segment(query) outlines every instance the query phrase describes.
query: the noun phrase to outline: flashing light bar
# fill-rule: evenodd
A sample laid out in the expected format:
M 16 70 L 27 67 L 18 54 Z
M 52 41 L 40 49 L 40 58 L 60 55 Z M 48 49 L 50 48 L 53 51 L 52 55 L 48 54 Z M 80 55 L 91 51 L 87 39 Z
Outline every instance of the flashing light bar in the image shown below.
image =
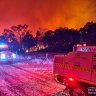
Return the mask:
M 1 59 L 6 59 L 6 55 L 5 54 L 1 54 Z
M 1 46 L 0 44 L 0 48 L 8 48 L 8 45 L 6 45 L 2 44 Z
M 15 60 L 16 57 L 16 54 L 12 54 L 12 56 Z
M 77 51 L 86 52 L 96 52 L 96 47 L 79 47 L 78 46 Z

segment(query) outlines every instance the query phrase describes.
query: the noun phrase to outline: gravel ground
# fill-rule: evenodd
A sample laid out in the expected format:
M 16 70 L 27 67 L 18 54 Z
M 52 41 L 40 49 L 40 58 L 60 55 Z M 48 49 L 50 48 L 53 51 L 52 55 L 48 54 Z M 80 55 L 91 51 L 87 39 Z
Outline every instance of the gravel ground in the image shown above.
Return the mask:
M 28 60 L 20 63 L 20 62 L 12 64 L 0 64 L 0 96 L 69 96 L 65 94 L 67 93 L 65 93 L 61 91 L 65 89 L 64 85 L 62 85 L 56 82 L 53 77 L 52 70 L 53 66 L 53 62 L 49 60 L 45 59 L 43 61 L 39 59 L 36 59 L 32 60 Z

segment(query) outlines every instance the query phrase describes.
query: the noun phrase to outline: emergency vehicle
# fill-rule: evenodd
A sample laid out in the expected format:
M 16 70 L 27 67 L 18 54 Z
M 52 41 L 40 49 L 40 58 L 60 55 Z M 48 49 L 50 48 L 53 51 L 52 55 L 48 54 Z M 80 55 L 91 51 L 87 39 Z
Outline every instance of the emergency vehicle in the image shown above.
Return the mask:
M 73 51 L 68 53 L 67 55 L 56 55 L 54 58 L 53 72 L 55 80 L 56 80 L 65 85 L 66 85 L 66 89 L 70 90 L 69 91 L 70 96 L 96 96 L 96 46 L 77 46 L 77 47 L 75 46 Z
M 8 49 L 8 45 L 4 44 L 0 44 L 0 63 L 10 63 L 16 60 L 17 57 L 15 53 L 9 51 Z

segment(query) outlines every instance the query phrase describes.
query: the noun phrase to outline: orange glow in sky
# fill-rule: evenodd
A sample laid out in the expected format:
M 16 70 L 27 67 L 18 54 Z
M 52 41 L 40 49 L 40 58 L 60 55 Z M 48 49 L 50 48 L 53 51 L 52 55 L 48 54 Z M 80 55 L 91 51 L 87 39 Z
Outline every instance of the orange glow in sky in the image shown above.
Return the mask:
M 96 0 L 0 0 L 0 32 L 2 32 L 4 28 L 9 28 L 13 25 L 24 24 L 24 23 L 28 24 L 33 31 L 33 33 L 34 35 L 36 31 L 39 27 L 43 28 L 52 29 L 52 30 L 56 29 L 56 28 L 61 26 L 61 27 L 78 28 L 83 27 L 86 22 L 91 21 L 96 21 Z

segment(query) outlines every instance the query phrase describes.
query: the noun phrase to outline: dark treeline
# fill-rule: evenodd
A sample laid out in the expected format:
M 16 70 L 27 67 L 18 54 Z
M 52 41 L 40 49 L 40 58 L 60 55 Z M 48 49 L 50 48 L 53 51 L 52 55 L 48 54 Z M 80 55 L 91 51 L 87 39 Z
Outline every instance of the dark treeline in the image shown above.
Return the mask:
M 42 32 L 41 30 L 37 31 L 36 36 L 37 37 L 33 37 L 32 32 L 31 30 L 28 30 L 28 25 L 26 24 L 22 24 L 15 26 L 13 26 L 9 29 L 4 29 L 4 30 L 1 36 L 0 37 L 0 41 L 1 43 L 5 43 L 9 45 L 9 49 L 14 52 L 17 52 L 21 53 L 26 51 L 27 50 L 33 49 L 30 51 L 34 51 L 49 52 L 67 52 L 71 50 L 72 50 L 73 45 L 75 45 L 81 43 L 87 43 L 89 45 L 96 45 L 96 23 L 94 22 L 89 22 L 85 24 L 85 26 L 77 30 L 78 29 L 70 29 L 66 27 L 62 28 L 63 27 L 60 27 L 53 31 L 51 30 L 45 31 L 47 32 Z

